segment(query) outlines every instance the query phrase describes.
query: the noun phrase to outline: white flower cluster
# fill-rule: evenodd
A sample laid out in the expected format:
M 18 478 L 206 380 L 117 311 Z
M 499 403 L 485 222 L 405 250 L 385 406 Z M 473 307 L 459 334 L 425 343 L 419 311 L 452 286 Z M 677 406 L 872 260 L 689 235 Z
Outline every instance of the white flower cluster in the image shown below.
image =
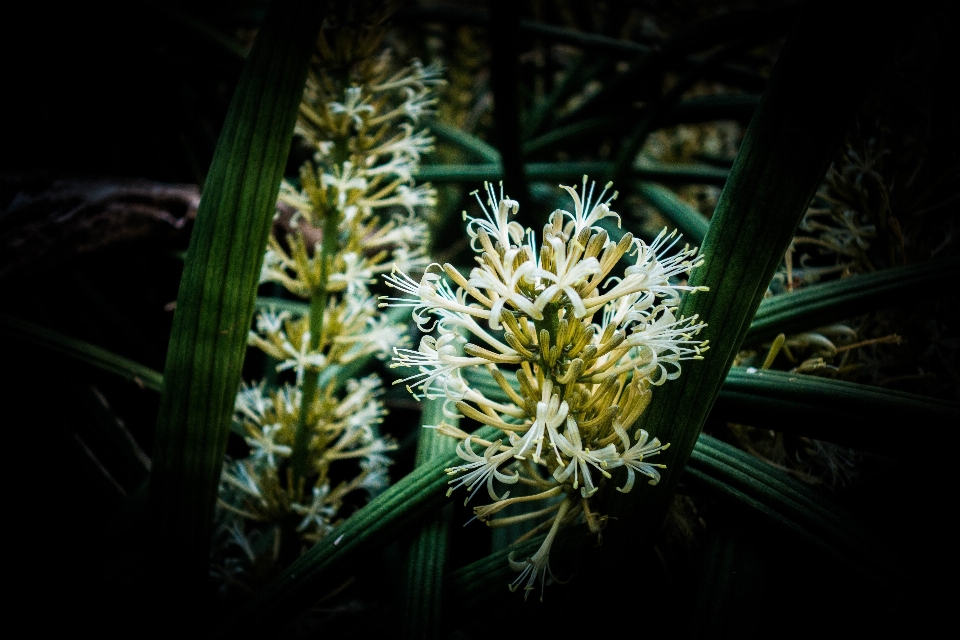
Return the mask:
M 346 495 L 360 488 L 375 494 L 388 484 L 387 469 L 390 461 L 386 454 L 394 445 L 390 440 L 377 435 L 375 428 L 382 422 L 385 411 L 379 399 L 383 384 L 375 374 L 361 379 L 347 381 L 345 394 L 338 398 L 333 380 L 319 393 L 310 410 L 309 422 L 313 426 L 307 467 L 316 478 L 309 492 L 297 491 L 291 486 L 283 486 L 281 475 L 292 453 L 303 397 L 301 389 L 296 385 L 288 384 L 267 390 L 264 383 L 243 387 L 237 398 L 235 422 L 250 449 L 250 456 L 231 462 L 225 467 L 220 507 L 250 522 L 277 524 L 294 512 L 300 520 L 295 529 L 307 542 L 316 542 L 332 529 L 331 523 Z M 358 475 L 331 488 L 330 467 L 335 460 L 356 459 L 360 471 Z
M 380 400 L 383 385 L 376 375 L 343 383 L 343 370 L 373 356 L 387 358 L 392 348 L 410 344 L 404 326 L 380 312 L 369 287 L 395 263 L 412 270 L 425 268 L 424 247 L 428 231 L 419 210 L 436 202 L 432 187 L 412 182 L 421 156 L 433 143 L 425 131 L 414 131 L 413 124 L 436 101 L 431 88 L 439 82 L 439 68 L 414 64 L 396 72 L 388 56 L 357 61 L 345 71 L 340 63 L 314 59 L 296 131 L 316 152 L 301 168 L 299 186 L 286 182 L 281 186 L 277 217 L 263 263 L 261 282 L 275 282 L 308 304 L 281 304 L 260 311 L 248 342 L 273 360 L 277 373 L 293 381 L 268 387 L 266 383 L 242 388 L 236 402 L 235 429 L 249 447 L 249 455 L 224 466 L 219 504 L 221 543 L 216 560 L 220 576 L 252 586 L 266 578 L 292 555 L 330 533 L 346 495 L 359 490 L 373 495 L 388 486 L 388 452 L 397 445 L 377 432 L 386 412 Z
M 384 55 L 373 64 L 363 66 L 357 83 L 339 89 L 323 68 L 311 70 L 296 131 L 317 150 L 313 161 L 301 167 L 299 187 L 285 181 L 281 186 L 280 201 L 293 210 L 289 225 L 305 233 L 287 236 L 288 247 L 277 237 L 271 237 L 261 276 L 261 282 L 278 282 L 297 296 L 308 298 L 316 288 L 323 270 L 321 245 L 324 226 L 331 216 L 337 217 L 338 246 L 328 286 L 334 292 L 345 290 L 351 295 L 365 294 L 367 287 L 396 263 L 408 271 L 427 266 L 424 248 L 428 228 L 417 210 L 436 205 L 436 193 L 429 184 L 415 185 L 412 177 L 419 165 L 421 155 L 432 148 L 433 140 L 426 131 L 415 131 L 412 122 L 436 102 L 432 87 L 439 83 L 440 67 L 414 64 L 390 75 L 390 58 Z
M 520 205 L 487 187 L 487 208 L 477 195 L 484 216 L 473 218 L 464 213 L 478 265 L 466 277 L 449 264 L 433 264 L 418 283 L 397 268 L 385 281 L 407 297 L 382 298 L 382 304 L 411 307 L 419 328 L 438 335 L 422 337 L 418 350 L 396 348 L 393 367 L 414 367 L 419 371 L 400 381 L 427 397 L 446 397 L 460 414 L 499 429 L 505 437 L 492 442 L 480 440 L 444 423 L 440 431 L 462 439 L 456 451 L 465 464 L 450 469 L 452 490 L 463 487 L 470 491 L 468 502 L 483 486 L 494 503 L 474 508 L 478 518 L 495 527 L 528 520 L 538 523 L 525 537 L 547 530 L 547 539 L 531 558 L 510 564 L 522 572 L 512 586 L 532 590 L 537 579 L 546 580 L 550 548 L 560 526 L 584 519 L 596 533 L 603 522 L 589 504 L 616 468 L 625 467 L 627 480 L 616 490 L 630 492 L 639 473 L 655 484 L 660 478 L 658 466 L 647 460 L 668 446 L 641 429 L 628 434 L 650 401 L 651 387 L 679 377 L 681 360 L 699 359 L 707 344 L 692 338 L 706 325 L 675 315 L 681 291 L 704 290 L 676 283 L 675 279 L 698 265 L 696 250 L 686 246 L 672 253 L 678 239 L 664 231 L 650 246 L 628 233 L 617 243 L 596 223 L 609 216 L 620 218 L 608 206 L 617 194 L 605 199 L 608 187 L 594 200 L 594 186 L 584 177 L 582 189 L 563 187 L 573 199 L 573 212 L 558 210 L 551 215 L 538 248 L 533 232 L 508 219 Z M 520 516 L 490 519 L 507 506 L 534 502 L 547 505 Z M 631 261 L 622 278 L 609 274 L 623 257 Z M 521 495 L 499 494 L 499 485 L 512 485 Z M 474 384 L 485 376 L 491 385 Z M 444 274 L 457 286 L 456 291 L 443 278 Z

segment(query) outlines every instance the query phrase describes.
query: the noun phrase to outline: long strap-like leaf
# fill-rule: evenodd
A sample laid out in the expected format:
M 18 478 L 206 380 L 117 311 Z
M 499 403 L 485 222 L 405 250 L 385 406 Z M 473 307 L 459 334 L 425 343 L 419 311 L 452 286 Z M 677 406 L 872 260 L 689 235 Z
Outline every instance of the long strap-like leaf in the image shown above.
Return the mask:
M 162 375 L 153 369 L 94 345 L 62 334 L 56 331 L 4 314 L 0 314 L 0 325 L 13 337 L 29 341 L 40 346 L 63 354 L 71 358 L 88 363 L 100 369 L 113 373 L 129 380 L 142 387 L 157 390 L 161 389 Z
M 427 125 L 431 133 L 441 140 L 451 143 L 462 150 L 472 154 L 478 159 L 490 163 L 500 163 L 500 154 L 498 150 L 486 142 L 467 132 L 459 129 L 454 126 L 439 120 L 430 120 Z
M 442 507 L 425 523 L 409 545 L 406 562 L 403 598 L 403 630 L 405 638 L 421 640 L 440 639 L 445 631 L 445 611 L 448 598 L 445 589 L 447 578 L 447 550 L 452 514 L 452 503 Z M 438 398 L 424 401 L 416 460 L 418 468 L 433 461 L 451 459 L 455 452 L 457 441 L 453 438 L 441 435 L 434 427 L 444 421 L 443 410 L 445 399 Z
M 681 231 L 685 241 L 698 246 L 702 244 L 710 224 L 709 219 L 691 206 L 682 201 L 675 193 L 658 184 L 645 182 L 639 184 L 637 188 L 638 193 L 645 199 L 659 212 Z
M 291 143 L 293 127 L 320 18 L 318 4 L 304 1 L 271 5 L 243 71 L 216 148 L 185 261 L 165 369 L 150 481 L 150 501 L 155 559 L 154 570 L 168 576 L 205 577 L 212 515 L 253 310 L 255 293 L 279 187 Z
M 694 272 L 689 284 L 709 287 L 709 292 L 686 296 L 678 313 L 686 317 L 696 314 L 710 324 L 700 337 L 709 339 L 710 349 L 703 362 L 686 362 L 681 377 L 655 389 L 651 405 L 642 419 L 644 428 L 672 446 L 657 460 L 668 465 L 663 479 L 657 487 L 641 486 L 628 496 L 613 496 L 605 510 L 618 521 L 605 535 L 604 553 L 608 562 L 620 562 L 640 532 L 654 533 L 659 527 L 693 447 L 772 276 L 837 147 L 868 90 L 890 57 L 892 21 L 889 12 L 879 11 L 864 25 L 859 15 L 854 22 L 843 14 L 828 18 L 819 11 L 808 11 L 781 53 L 764 96 L 749 127 L 707 233 L 702 253 L 706 263 Z
M 341 581 L 357 554 L 370 553 L 400 533 L 429 519 L 444 502 L 449 480 L 444 469 L 463 463 L 455 454 L 434 458 L 419 466 L 351 516 L 261 590 L 240 615 L 225 625 L 220 634 L 223 638 L 249 637 L 260 638 L 276 633 L 277 621 L 291 620 L 305 610 Z M 484 439 L 495 438 L 499 432 L 491 427 L 484 427 L 475 432 L 476 437 Z
M 721 168 L 694 164 L 658 164 L 650 162 L 640 168 L 634 168 L 629 175 L 645 180 L 674 183 L 698 183 L 724 186 L 730 171 Z M 461 182 L 474 184 L 485 180 L 490 181 L 498 180 L 503 174 L 503 167 L 498 163 L 489 162 L 478 164 L 445 164 L 421 165 L 415 176 L 418 180 L 439 183 Z M 609 177 L 613 166 L 611 162 L 601 161 L 585 161 L 581 162 L 527 163 L 523 170 L 529 179 L 543 181 L 575 181 L 577 176 L 588 175 L 600 181 Z
M 896 457 L 902 454 L 902 441 L 913 425 L 920 424 L 942 445 L 926 456 L 949 455 L 953 448 L 944 444 L 958 441 L 956 425 L 960 423 L 960 404 L 866 385 L 778 371 L 732 368 L 726 377 L 715 407 L 716 416 L 724 420 L 818 439 Z
M 876 574 L 891 557 L 871 533 L 850 520 L 848 514 L 823 496 L 776 468 L 734 447 L 709 436 L 700 435 L 683 476 L 687 482 L 705 487 L 713 495 L 739 506 L 759 519 L 796 536 L 814 548 L 866 575 Z M 452 573 L 451 585 L 457 610 L 464 613 L 490 606 L 504 595 L 507 585 L 516 574 L 509 569 L 506 558 L 513 552 L 518 558 L 535 551 L 542 538 L 491 554 Z M 582 526 L 564 532 L 553 552 L 559 554 L 596 543 L 597 539 Z
M 898 304 L 909 296 L 917 300 L 926 295 L 935 296 L 938 291 L 943 291 L 942 283 L 956 280 L 960 273 L 960 259 L 952 257 L 901 267 L 891 268 L 811 286 L 763 300 L 752 322 L 747 335 L 748 340 L 770 339 L 782 332 L 787 333 L 807 330 L 860 315 L 869 311 L 884 309 Z

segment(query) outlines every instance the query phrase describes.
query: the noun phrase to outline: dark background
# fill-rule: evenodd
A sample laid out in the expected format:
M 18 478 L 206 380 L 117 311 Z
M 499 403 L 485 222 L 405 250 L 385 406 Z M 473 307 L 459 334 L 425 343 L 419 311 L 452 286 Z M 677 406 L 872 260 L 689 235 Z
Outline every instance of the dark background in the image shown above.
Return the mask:
M 249 45 L 267 3 L 7 2 L 0 3 L 0 211 L 5 210 L 19 192 L 40 193 L 58 178 L 145 178 L 164 183 L 201 185 Z M 2 604 L 2 629 L 27 622 L 34 634 L 58 635 L 84 628 L 126 630 L 130 637 L 148 637 L 151 623 L 136 614 L 142 586 L 116 569 L 116 551 L 138 541 L 125 536 L 132 517 L 101 477 L 91 471 L 70 433 L 85 433 L 91 384 L 101 392 L 149 455 L 157 395 L 26 343 L 0 341 L 4 413 L 0 415 L 0 577 L 5 591 L 18 593 Z M 76 254 L 59 245 L 0 279 L 0 310 L 123 354 L 161 371 L 172 314 L 164 305 L 175 300 L 181 264 L 177 254 L 186 248 L 189 226 Z M 915 467 L 910 459 L 927 444 L 905 434 L 902 473 L 847 494 L 845 501 L 859 516 L 886 531 L 892 544 L 918 560 L 904 576 L 899 621 L 909 608 L 924 622 L 949 604 L 956 554 L 950 523 L 956 514 L 955 482 L 946 465 Z M 770 635 L 791 635 L 797 628 L 829 637 L 847 607 L 868 616 L 872 608 L 854 593 L 831 594 L 836 611 L 804 608 L 809 589 L 836 588 L 796 577 L 780 579 L 781 593 L 771 594 L 756 608 L 773 607 L 762 619 L 781 626 Z M 933 89 L 937 96 L 956 83 L 955 67 L 943 60 L 942 85 Z M 877 610 L 873 621 L 862 620 L 864 628 L 885 627 L 885 612 Z M 595 591 L 582 583 L 570 592 L 582 601 Z M 622 623 L 641 612 L 610 612 Z M 552 621 L 544 631 L 566 631 L 563 621 Z M 0 218 L 0 233 L 17 223 Z M 135 480 L 118 476 L 117 481 L 131 489 Z M 611 621 L 598 612 L 596 629 Z M 637 593 L 658 588 L 642 581 Z M 955 11 L 940 10 L 956 24 Z M 776 549 L 763 551 L 778 562 Z M 547 593 L 562 604 L 564 595 Z M 903 425 L 906 432 L 921 425 Z

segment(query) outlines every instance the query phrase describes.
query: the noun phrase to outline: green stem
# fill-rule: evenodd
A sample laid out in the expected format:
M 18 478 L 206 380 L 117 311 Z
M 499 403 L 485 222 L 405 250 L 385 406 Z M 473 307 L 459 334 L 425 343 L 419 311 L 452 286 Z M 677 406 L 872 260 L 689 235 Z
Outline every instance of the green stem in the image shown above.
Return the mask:
M 323 238 L 320 257 L 321 265 L 319 282 L 311 298 L 309 327 L 310 333 L 309 348 L 311 352 L 319 352 L 324 324 L 324 315 L 328 304 L 329 296 L 328 287 L 330 264 L 338 247 L 338 231 L 339 213 L 332 205 L 328 209 L 323 228 Z M 310 429 L 307 423 L 309 411 L 315 399 L 320 371 L 315 369 L 306 369 L 304 375 L 301 398 L 301 404 L 291 456 L 291 466 L 295 483 L 305 480 L 307 473 L 307 464 Z

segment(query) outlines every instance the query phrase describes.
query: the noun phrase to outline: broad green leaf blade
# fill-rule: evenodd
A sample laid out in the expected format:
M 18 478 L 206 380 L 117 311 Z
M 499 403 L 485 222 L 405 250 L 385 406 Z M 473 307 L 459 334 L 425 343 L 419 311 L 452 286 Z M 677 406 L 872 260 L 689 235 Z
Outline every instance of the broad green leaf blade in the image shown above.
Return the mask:
M 445 504 L 433 517 L 428 519 L 414 538 L 408 549 L 402 602 L 404 637 L 427 640 L 442 637 L 445 630 L 447 595 L 447 546 L 452 515 L 452 504 Z M 421 418 L 416 466 L 420 467 L 437 460 L 448 460 L 455 456 L 457 441 L 453 438 L 441 435 L 437 430 L 426 426 L 436 426 L 445 421 L 459 423 L 443 416 L 444 399 L 438 398 L 425 401 Z
M 726 377 L 713 412 L 725 421 L 771 429 L 889 455 L 894 457 L 902 453 L 902 434 L 913 424 L 923 424 L 925 429 L 936 434 L 937 442 L 955 442 L 956 438 L 950 425 L 960 424 L 960 404 L 877 387 L 779 371 L 732 368 Z
M 0 313 L 0 324 L 10 336 L 23 339 L 42 347 L 65 355 L 127 379 L 141 387 L 159 391 L 162 384 L 162 375 L 155 370 L 96 346 L 49 329 Z
M 713 217 L 701 252 L 706 263 L 691 274 L 690 285 L 709 287 L 709 292 L 684 296 L 678 315 L 699 317 L 710 324 L 700 336 L 711 343 L 704 362 L 685 362 L 681 377 L 655 389 L 652 402 L 641 421 L 646 430 L 672 446 L 657 460 L 667 466 L 662 482 L 656 487 L 641 485 L 628 496 L 612 496 L 604 512 L 620 519 L 607 532 L 604 550 L 610 563 L 624 554 L 636 536 L 640 510 L 644 511 L 643 530 L 648 536 L 659 528 L 686 462 L 772 276 L 861 101 L 892 52 L 890 17 L 882 11 L 870 16 L 868 25 L 840 14 L 829 19 L 812 10 L 805 14 L 780 56 L 762 100 L 747 131 L 739 153 Z M 817 90 L 824 85 L 826 72 L 832 89 L 825 93 Z
M 637 191 L 653 207 L 677 227 L 683 234 L 685 239 L 694 245 L 701 245 L 706 235 L 710 223 L 708 219 L 698 211 L 683 201 L 670 190 L 658 184 L 646 182 L 639 184 Z
M 252 314 L 261 265 L 313 45 L 321 16 L 317 3 L 297 2 L 271 5 L 243 71 L 224 124 L 206 182 L 184 266 L 165 369 L 150 478 L 150 503 L 157 554 L 155 565 L 169 575 L 205 577 L 211 521 Z
M 361 553 L 369 553 L 402 532 L 421 524 L 433 515 L 444 504 L 449 478 L 443 470 L 463 463 L 459 457 L 453 455 L 438 458 L 419 466 L 351 516 L 258 593 L 240 615 L 228 622 L 219 637 L 230 638 L 240 634 L 251 637 L 267 637 L 276 632 L 277 620 L 292 620 L 312 605 L 328 587 L 349 571 L 351 560 Z M 486 439 L 496 438 L 499 431 L 490 427 L 483 427 L 475 433 L 476 437 Z
M 781 332 L 789 334 L 844 320 L 872 311 L 884 309 L 898 304 L 909 297 L 915 299 L 944 293 L 944 282 L 953 282 L 960 278 L 960 259 L 952 257 L 901 267 L 897 267 L 813 285 L 763 300 L 751 323 L 746 340 L 769 340 Z

